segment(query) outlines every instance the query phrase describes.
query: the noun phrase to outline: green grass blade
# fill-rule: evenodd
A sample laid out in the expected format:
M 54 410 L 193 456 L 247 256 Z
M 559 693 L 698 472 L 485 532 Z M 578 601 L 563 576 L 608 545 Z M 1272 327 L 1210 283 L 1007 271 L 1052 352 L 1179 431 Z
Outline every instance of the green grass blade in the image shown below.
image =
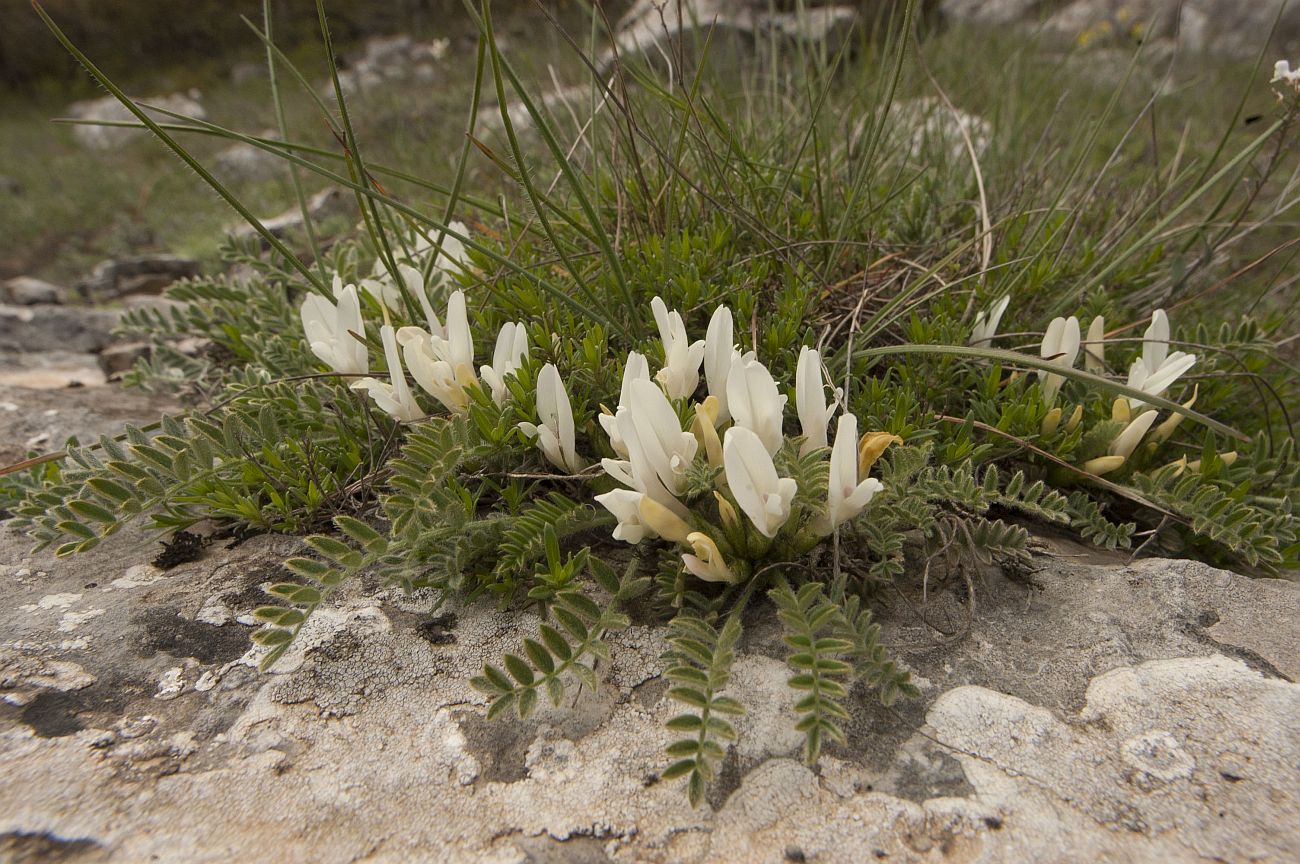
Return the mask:
M 1148 404 L 1174 412 L 1203 425 L 1224 436 L 1241 441 L 1251 440 L 1248 436 L 1222 423 L 1163 397 L 1153 395 L 1092 373 L 1077 369 L 1063 367 L 1044 359 L 1011 350 L 945 345 L 901 344 L 855 350 L 854 360 L 869 360 L 903 354 L 936 354 L 1002 362 L 1057 374 L 1126 397 L 1139 399 Z
M 189 167 L 251 226 L 279 254 L 313 286 L 323 293 L 328 289 L 309 268 L 278 238 L 272 234 L 246 206 L 150 117 L 83 53 L 78 49 L 38 2 L 33 0 L 33 8 L 63 47 L 82 65 L 93 78 L 121 103 L 147 128 Z

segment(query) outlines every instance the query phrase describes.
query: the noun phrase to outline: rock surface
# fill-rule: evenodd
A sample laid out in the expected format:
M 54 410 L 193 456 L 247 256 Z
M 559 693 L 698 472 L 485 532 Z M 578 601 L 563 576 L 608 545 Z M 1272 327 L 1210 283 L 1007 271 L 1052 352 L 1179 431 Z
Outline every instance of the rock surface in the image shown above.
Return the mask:
M 1254 56 L 1268 39 L 1275 19 L 1279 22 L 1273 41 L 1276 49 L 1282 52 L 1300 43 L 1300 4 L 1289 3 L 1282 10 L 1285 0 L 943 0 L 940 11 L 949 19 L 996 26 L 1024 23 L 1083 46 L 1123 43 L 1132 46 L 1152 38 L 1176 43 L 1186 50 L 1237 56 Z
M 247 611 L 265 601 L 261 586 L 281 578 L 280 562 L 300 547 L 293 538 L 258 537 L 233 550 L 212 543 L 200 560 L 163 572 L 147 564 L 158 545 L 128 530 L 75 561 L 26 555 L 22 536 L 0 525 L 0 590 L 10 600 L 0 612 L 0 698 L 0 848 L 11 857 L 63 854 L 70 860 L 222 861 L 275 854 L 282 861 L 1060 861 L 1293 860 L 1300 845 L 1300 688 L 1293 683 L 1300 632 L 1300 588 L 1291 583 L 1246 578 L 1195 563 L 1152 560 L 1130 566 L 1045 557 L 1034 587 L 991 574 L 979 588 L 979 610 L 967 639 L 939 646 L 905 605 L 881 608 L 886 640 L 913 670 L 924 697 L 889 711 L 855 690 L 846 746 L 831 746 L 814 769 L 799 763 L 777 624 L 761 612 L 749 619 L 729 692 L 750 706 L 704 809 L 689 809 L 679 782 L 660 781 L 671 706 L 661 679 L 662 631 L 640 626 L 616 637 L 603 686 L 529 719 L 489 722 L 467 679 L 533 630 L 535 618 L 482 606 L 459 608 L 430 628 L 430 598 L 359 584 L 345 586 L 272 675 L 254 672 Z
M 137 256 L 100 262 L 87 277 L 79 281 L 76 288 L 85 298 L 101 302 L 136 295 L 156 295 L 176 280 L 198 276 L 200 270 L 198 262 L 181 256 L 157 254 Z
M 65 288 L 33 277 L 21 276 L 7 280 L 0 291 L 0 301 L 17 305 L 58 304 L 65 302 L 68 293 Z
M 29 450 L 45 452 L 61 449 L 70 436 L 84 443 L 96 441 L 100 435 L 117 435 L 127 422 L 143 425 L 157 420 L 163 412 L 178 413 L 182 408 L 169 398 L 111 387 L 91 386 L 103 382 L 104 376 L 92 355 L 59 354 L 27 355 L 38 358 L 50 365 L 15 372 L 7 368 L 0 376 L 0 465 L 8 465 L 25 458 Z M 67 376 L 48 387 L 31 387 L 38 374 Z M 12 548 L 0 556 L 0 565 L 11 563 Z M 68 381 L 79 378 L 85 386 L 68 387 Z M 13 380 L 21 380 L 26 386 L 16 385 Z
M 145 129 L 111 126 L 79 125 L 72 128 L 72 133 L 77 142 L 87 149 L 113 150 L 144 134 Z M 135 122 L 135 116 L 112 95 L 90 100 L 75 102 L 68 107 L 68 116 L 81 120 L 93 122 Z M 198 91 L 192 90 L 185 94 L 180 93 L 135 99 L 139 104 L 201 119 L 207 119 Z M 161 112 L 145 109 L 151 118 L 160 123 L 176 123 L 176 119 Z
M 351 96 L 378 91 L 397 82 L 413 82 L 430 83 L 437 79 L 437 65 L 442 61 L 450 44 L 447 39 L 436 39 L 430 42 L 419 42 L 407 33 L 369 38 L 357 57 L 350 58 L 348 65 L 339 72 L 339 84 L 345 95 Z M 323 97 L 332 98 L 334 94 L 332 81 L 321 87 Z
M 39 304 L 26 306 L 0 305 L 0 351 L 29 352 L 52 350 L 91 353 L 99 351 L 111 341 L 111 333 L 122 314 L 116 310 L 61 305 Z

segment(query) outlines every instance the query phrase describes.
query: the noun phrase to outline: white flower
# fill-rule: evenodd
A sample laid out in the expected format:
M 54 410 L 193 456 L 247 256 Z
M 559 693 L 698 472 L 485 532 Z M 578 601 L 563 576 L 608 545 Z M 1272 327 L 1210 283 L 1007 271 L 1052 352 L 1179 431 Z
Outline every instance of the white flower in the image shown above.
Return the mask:
M 433 253 L 433 243 L 441 237 L 441 251 L 431 265 L 434 273 L 445 273 L 452 276 L 461 275 L 469 265 L 463 241 L 456 236 L 434 230 L 426 236 L 418 236 L 411 257 L 421 266 Z M 461 221 L 454 221 L 448 224 L 449 230 L 465 238 L 470 236 L 467 226 Z
M 1009 295 L 1005 295 L 996 302 L 988 311 L 982 310 L 977 313 L 969 344 L 973 346 L 991 346 L 992 341 L 995 337 L 1002 317 L 1008 307 L 1010 299 Z
M 737 578 L 727 565 L 713 539 L 701 532 L 692 532 L 687 539 L 695 554 L 682 554 L 682 560 L 687 570 L 697 577 L 705 581 L 734 583 Z
M 793 479 L 779 477 L 768 451 L 759 436 L 745 426 L 734 426 L 726 432 L 723 445 L 724 467 L 730 489 L 738 504 L 760 533 L 769 538 L 774 537 L 791 515 L 791 505 L 798 486 Z
M 405 357 L 412 374 L 419 385 L 442 403 L 451 412 L 465 411 L 469 400 L 466 388 L 477 382 L 473 367 L 474 352 L 472 334 L 469 327 L 463 291 L 457 290 L 449 297 L 445 338 L 416 327 L 403 327 L 397 334 L 398 341 L 403 345 Z
M 1072 316 L 1068 319 L 1057 317 L 1049 325 L 1041 345 L 1040 354 L 1044 359 L 1051 358 L 1050 362 L 1063 368 L 1072 368 L 1077 358 L 1081 341 L 1080 325 L 1076 317 Z M 1045 402 L 1049 404 L 1055 401 L 1056 396 L 1064 379 L 1059 375 L 1038 369 L 1037 374 L 1042 381 L 1042 391 Z
M 1275 62 L 1274 71 L 1274 76 L 1269 83 L 1284 83 L 1300 87 L 1300 69 L 1295 70 L 1291 70 L 1289 61 L 1285 60 L 1279 60 Z
M 361 315 L 357 288 L 353 285 L 343 286 L 339 277 L 335 276 L 332 288 L 337 303 L 333 304 L 319 294 L 311 294 L 305 298 L 300 310 L 300 316 L 308 343 L 313 354 L 338 374 L 366 374 L 369 370 L 366 346 L 357 338 L 364 335 L 364 325 Z
M 623 372 L 620 399 L 617 407 L 623 407 L 631 404 L 630 387 L 631 382 L 638 379 L 650 381 L 648 359 L 638 352 L 630 352 Z M 628 458 L 628 451 L 621 434 L 614 414 L 602 413 L 597 418 L 609 438 L 612 449 L 623 459 Z
M 522 323 L 509 322 L 502 326 L 495 344 L 492 364 L 479 367 L 480 377 L 487 386 L 495 403 L 500 406 L 505 402 L 508 392 L 504 379 L 519 369 L 528 353 L 529 343 L 526 329 Z
M 1127 459 L 1132 454 L 1155 421 L 1158 412 L 1154 410 L 1148 410 L 1131 420 L 1121 433 L 1113 440 L 1108 450 L 1108 455 Z
M 1086 344 L 1084 348 L 1084 362 L 1086 371 L 1096 374 L 1103 374 L 1105 370 L 1105 349 L 1104 345 L 1105 329 L 1104 316 L 1098 315 L 1092 321 L 1087 331 Z
M 783 439 L 783 409 L 788 397 L 780 394 L 768 369 L 758 360 L 734 356 L 727 380 L 727 401 L 733 420 L 737 426 L 743 427 L 756 434 L 769 454 L 775 454 L 781 446 Z
M 619 521 L 613 532 L 613 538 L 635 545 L 652 533 L 641 521 L 639 504 L 644 497 L 643 493 L 629 489 L 615 489 L 595 496 L 595 500 L 607 509 Z
M 651 303 L 654 316 L 658 326 L 665 356 L 665 366 L 655 376 L 671 399 L 683 399 L 692 395 L 699 384 L 699 368 L 705 352 L 705 344 L 702 340 L 690 343 L 680 312 L 667 310 L 663 300 L 656 296 Z
M 727 398 L 727 381 L 733 359 L 741 354 L 734 346 L 733 317 L 730 309 L 725 306 L 719 306 L 712 315 L 706 333 L 704 357 L 703 362 L 708 393 L 717 399 L 718 407 L 717 423 L 722 424 L 731 418 Z
M 698 451 L 699 443 L 694 435 L 682 429 L 681 421 L 672 405 L 662 391 L 652 382 L 639 378 L 631 381 L 629 387 L 629 404 L 620 408 L 618 414 L 621 432 L 630 452 L 634 445 L 640 448 L 648 465 L 653 469 L 660 482 L 676 496 L 685 490 L 686 474 Z M 631 437 L 628 433 L 629 425 L 635 429 Z
M 827 446 L 827 425 L 836 408 L 835 404 L 827 404 L 820 353 L 805 345 L 801 350 L 796 371 L 796 406 L 804 437 L 800 450 L 802 456 L 814 449 Z
M 572 474 L 581 471 L 584 465 L 576 453 L 575 440 L 575 425 L 569 397 L 556 367 L 548 362 L 539 372 L 537 382 L 536 403 L 540 426 L 525 422 L 518 425 L 529 438 L 536 438 L 538 447 L 552 464 Z
M 382 325 L 380 331 L 390 378 L 389 383 L 372 378 L 364 378 L 352 383 L 352 389 L 365 390 L 381 409 L 401 422 L 412 422 L 426 417 L 410 390 L 404 374 L 393 328 L 389 325 Z
M 641 427 L 630 406 L 619 409 L 615 417 L 620 435 L 628 454 L 626 459 L 602 459 L 601 464 L 606 473 L 624 485 L 661 503 L 683 518 L 689 515 L 688 509 L 663 482 L 642 441 L 642 434 L 650 435 Z
M 1142 356 L 1136 358 L 1130 368 L 1128 386 L 1159 397 L 1180 377 L 1188 371 L 1197 361 L 1197 356 L 1181 351 L 1169 352 L 1170 325 L 1164 310 L 1156 310 L 1153 314 L 1151 323 L 1145 333 Z M 1146 403 L 1140 399 L 1129 397 L 1130 407 L 1135 409 L 1143 407 Z
M 859 514 L 876 494 L 883 489 L 883 484 L 875 478 L 867 478 L 859 481 L 859 461 L 856 416 L 846 413 L 839 418 L 834 444 L 830 458 L 827 507 L 825 515 L 816 520 L 815 527 L 823 533 L 828 534 L 841 524 Z

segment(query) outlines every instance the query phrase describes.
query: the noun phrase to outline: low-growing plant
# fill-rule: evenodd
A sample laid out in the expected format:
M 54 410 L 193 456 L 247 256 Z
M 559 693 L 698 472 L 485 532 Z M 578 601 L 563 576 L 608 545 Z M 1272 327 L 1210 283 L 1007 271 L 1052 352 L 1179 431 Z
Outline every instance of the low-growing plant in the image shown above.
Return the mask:
M 636 617 L 666 625 L 668 697 L 677 704 L 663 778 L 683 778 L 692 804 L 702 801 L 744 709 L 726 687 L 748 609 L 769 602 L 782 626 L 806 760 L 844 738 L 851 689 L 859 681 L 887 706 L 918 691 L 881 642 L 870 606 L 881 589 L 908 575 L 958 585 L 974 614 L 977 576 L 994 565 L 1017 571 L 1030 560 L 1033 526 L 1054 526 L 1109 550 L 1161 547 L 1271 574 L 1300 562 L 1292 504 L 1300 477 L 1286 413 L 1297 383 L 1277 354 L 1276 319 L 1207 311 L 1193 330 L 1189 300 L 1213 295 L 1227 256 L 1292 206 L 1285 189 L 1264 203 L 1300 104 L 1289 70 L 1277 69 L 1278 119 L 1237 149 L 1195 156 L 1122 204 L 1096 195 L 1113 173 L 1135 169 L 1123 135 L 1107 156 L 1098 145 L 1118 95 L 1088 137 L 1048 156 L 1027 154 L 1028 137 L 979 142 L 954 118 L 949 97 L 900 109 L 913 44 L 910 3 L 902 25 L 858 46 L 868 59 L 796 49 L 797 69 L 761 49 L 749 69 L 713 71 L 708 52 L 667 72 L 626 60 L 612 78 L 589 75 L 588 112 L 568 126 L 525 85 L 497 43 L 487 4 L 467 10 L 481 29 L 469 133 L 452 182 L 419 187 L 442 200 L 432 213 L 381 184 L 393 170 L 364 162 L 343 96 L 321 113 L 341 142 L 332 155 L 273 140 L 256 144 L 356 193 L 363 230 L 305 258 L 272 232 L 225 249 L 252 277 L 211 276 L 174 286 L 169 310 L 129 313 L 122 326 L 153 348 L 129 379 L 137 387 L 187 387 L 210 407 L 64 453 L 7 485 L 4 500 L 39 544 L 66 555 L 87 549 L 135 518 L 165 532 L 209 519 L 250 529 L 304 533 L 311 554 L 291 559 L 254 636 L 270 668 L 339 585 L 365 571 L 393 584 L 537 611 L 542 623 L 471 682 L 489 700 L 488 714 L 530 715 L 543 696 L 558 705 L 574 681 L 595 688 L 615 633 Z M 465 189 L 466 166 L 476 152 L 512 186 L 494 201 Z M 138 120 L 181 154 L 180 134 L 242 135 L 186 118 L 162 126 L 137 109 Z M 496 133 L 478 128 L 480 88 L 492 87 L 501 109 Z M 121 92 L 64 38 L 65 44 L 112 93 Z M 1218 232 L 1227 214 L 1250 231 Z M 272 69 L 288 63 L 268 42 Z M 1038 171 L 1053 183 L 1019 182 Z M 1243 398 L 1246 383 L 1268 398 Z

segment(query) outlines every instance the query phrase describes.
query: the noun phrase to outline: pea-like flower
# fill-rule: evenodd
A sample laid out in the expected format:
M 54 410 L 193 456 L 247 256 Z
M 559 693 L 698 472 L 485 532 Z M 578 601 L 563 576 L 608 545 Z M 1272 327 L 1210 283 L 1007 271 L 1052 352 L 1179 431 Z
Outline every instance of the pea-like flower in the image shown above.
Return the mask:
M 413 422 L 426 416 L 416 401 L 405 377 L 395 334 L 391 325 L 384 325 L 379 328 L 390 379 L 387 383 L 371 377 L 361 379 L 351 384 L 352 389 L 366 391 L 380 409 L 401 422 Z
M 827 426 L 836 408 L 835 403 L 827 404 L 821 359 L 818 351 L 806 346 L 801 349 L 796 371 L 796 406 L 804 437 L 800 450 L 801 455 L 828 445 Z
M 366 346 L 358 338 L 365 334 L 356 286 L 352 285 L 343 286 L 340 277 L 334 276 L 333 291 L 336 302 L 332 304 L 325 298 L 317 294 L 311 294 L 305 298 L 300 309 L 300 316 L 308 344 L 313 354 L 335 372 L 343 374 L 366 374 L 369 370 Z
M 501 327 L 495 345 L 492 364 L 481 366 L 479 372 L 481 379 L 488 387 L 491 397 L 497 405 L 502 405 L 506 400 L 508 393 L 504 378 L 518 371 L 528 353 L 529 347 L 527 331 L 522 323 L 509 322 Z
M 1084 362 L 1086 371 L 1096 374 L 1102 374 L 1105 370 L 1104 348 L 1105 326 L 1104 316 L 1098 315 L 1092 321 L 1087 332 L 1086 344 L 1084 348 Z
M 1041 357 L 1062 368 L 1072 368 L 1077 358 L 1081 341 L 1081 331 L 1077 317 L 1072 316 L 1067 319 L 1060 317 L 1054 319 L 1049 325 L 1041 344 L 1040 353 Z M 1038 369 L 1037 374 L 1042 382 L 1042 390 L 1044 401 L 1049 404 L 1053 403 L 1064 380 L 1063 376 Z
M 548 362 L 539 372 L 537 381 L 536 404 L 540 425 L 524 422 L 517 424 L 527 437 L 534 439 L 545 457 L 555 466 L 571 474 L 578 473 L 585 466 L 576 453 L 575 424 L 570 400 L 567 391 L 556 367 Z
M 972 346 L 991 346 L 992 341 L 995 337 L 1002 317 L 1009 305 L 1010 296 L 1006 295 L 1001 298 L 988 310 L 982 310 L 977 313 L 969 343 Z
M 731 418 L 727 397 L 727 381 L 734 357 L 741 356 L 734 343 L 734 329 L 732 312 L 727 306 L 719 306 L 712 315 L 706 333 L 704 357 L 703 361 L 707 388 L 710 396 L 716 398 L 718 407 L 717 421 L 720 425 Z
M 619 521 L 611 535 L 616 539 L 635 545 L 654 533 L 641 522 L 640 503 L 644 498 L 644 493 L 630 489 L 619 488 L 593 497 Z
M 796 480 L 779 477 L 767 447 L 757 434 L 744 426 L 734 426 L 726 432 L 723 443 L 724 468 L 729 487 L 737 503 L 759 532 L 769 538 L 773 538 L 790 517 L 793 499 L 797 489 Z
M 683 399 L 692 395 L 699 384 L 699 368 L 705 352 L 704 340 L 690 342 L 680 313 L 675 310 L 670 312 L 662 299 L 656 296 L 652 301 L 652 309 L 659 330 L 666 363 L 656 376 L 670 399 Z
M 705 533 L 693 531 L 686 539 L 695 554 L 682 554 L 683 563 L 689 572 L 704 581 L 733 583 L 737 582 L 737 576 L 727 565 L 715 541 Z
M 417 383 L 452 412 L 462 412 L 467 409 L 469 397 L 465 389 L 478 381 L 473 368 L 474 352 L 472 334 L 469 327 L 463 291 L 457 290 L 449 297 L 445 338 L 417 327 L 404 327 L 396 333 L 398 341 L 402 344 L 407 364 Z
M 727 400 L 735 426 L 744 428 L 754 433 L 760 440 L 769 455 L 774 454 L 780 449 L 783 441 L 783 410 L 788 397 L 779 393 L 777 386 L 769 370 L 758 360 L 734 356 L 727 380 Z
M 633 445 L 629 437 L 634 437 L 645 458 L 663 486 L 677 496 L 684 491 L 687 472 L 698 451 L 699 443 L 694 435 L 682 429 L 681 421 L 672 405 L 659 387 L 646 379 L 634 379 L 629 386 L 630 403 L 620 408 L 617 417 L 624 440 L 628 442 L 629 452 Z M 633 436 L 628 435 L 629 428 L 634 428 Z
M 829 534 L 840 525 L 858 515 L 884 486 L 879 480 L 869 477 L 859 480 L 859 450 L 857 434 L 857 420 L 855 415 L 846 413 L 839 418 L 830 460 L 826 513 L 815 520 L 815 527 L 823 534 Z M 886 447 L 895 436 L 887 436 L 882 440 Z
M 1157 309 L 1153 314 L 1151 323 L 1144 334 L 1143 354 L 1134 360 L 1129 372 L 1128 385 L 1133 388 L 1155 396 L 1160 396 L 1180 377 L 1192 368 L 1198 359 L 1195 355 L 1180 351 L 1169 352 L 1170 326 L 1165 311 Z M 1140 399 L 1131 397 L 1129 401 L 1132 408 L 1136 410 L 1147 404 Z
M 631 382 L 640 379 L 650 381 L 648 359 L 638 352 L 630 352 L 623 371 L 619 407 L 629 406 L 631 401 L 630 388 Z M 618 429 L 615 413 L 609 412 L 606 407 L 598 417 L 599 422 L 609 438 L 611 448 L 623 459 L 628 458 L 628 450 Z

